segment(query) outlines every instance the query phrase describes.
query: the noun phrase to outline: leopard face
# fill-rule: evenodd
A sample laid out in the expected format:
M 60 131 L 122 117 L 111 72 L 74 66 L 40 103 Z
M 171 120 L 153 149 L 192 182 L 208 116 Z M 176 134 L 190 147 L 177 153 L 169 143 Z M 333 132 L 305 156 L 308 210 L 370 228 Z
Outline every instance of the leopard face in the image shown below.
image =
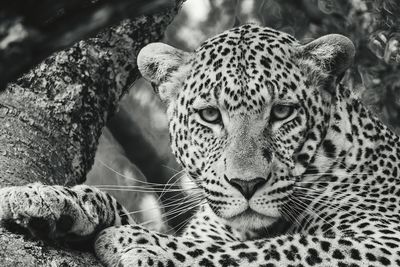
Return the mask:
M 150 44 L 139 53 L 138 64 L 143 76 L 153 83 L 161 98 L 167 103 L 172 149 L 177 159 L 189 175 L 202 189 L 209 205 L 216 215 L 234 224 L 251 229 L 267 227 L 277 220 L 291 197 L 293 186 L 307 168 L 325 133 L 330 116 L 331 91 L 335 77 L 346 69 L 351 60 L 336 61 L 337 57 L 348 58 L 352 47 L 344 36 L 334 35 L 302 46 L 289 34 L 254 25 L 245 25 L 225 32 L 205 42 L 194 53 L 187 53 L 162 44 Z

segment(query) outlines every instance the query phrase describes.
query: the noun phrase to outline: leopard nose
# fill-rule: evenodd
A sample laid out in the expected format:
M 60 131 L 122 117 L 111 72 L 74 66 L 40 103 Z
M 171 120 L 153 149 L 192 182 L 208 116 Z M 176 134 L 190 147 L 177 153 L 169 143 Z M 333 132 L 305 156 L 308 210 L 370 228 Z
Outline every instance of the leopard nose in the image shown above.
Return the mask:
M 228 182 L 234 187 L 239 190 L 244 197 L 248 200 L 253 196 L 256 191 L 266 183 L 266 179 L 261 177 L 259 177 L 249 180 L 245 180 L 237 178 L 230 179 Z

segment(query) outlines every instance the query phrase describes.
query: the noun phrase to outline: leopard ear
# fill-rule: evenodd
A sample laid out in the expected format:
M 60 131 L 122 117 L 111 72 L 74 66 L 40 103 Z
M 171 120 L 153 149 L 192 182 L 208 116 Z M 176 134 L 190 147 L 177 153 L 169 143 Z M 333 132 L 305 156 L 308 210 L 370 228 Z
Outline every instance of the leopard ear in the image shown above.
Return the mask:
M 144 78 L 151 83 L 156 92 L 163 101 L 170 101 L 177 93 L 179 85 L 176 83 L 182 82 L 182 76 L 185 76 L 185 68 L 188 64 L 191 54 L 163 43 L 151 43 L 142 48 L 137 57 L 137 63 L 139 70 Z
M 355 48 L 353 42 L 348 38 L 339 34 L 330 34 L 319 38 L 311 42 L 301 46 L 297 54 L 301 62 L 300 63 L 305 63 L 309 73 L 313 74 L 318 73 L 322 76 L 336 77 L 342 75 L 351 65 L 353 61 L 355 53 Z

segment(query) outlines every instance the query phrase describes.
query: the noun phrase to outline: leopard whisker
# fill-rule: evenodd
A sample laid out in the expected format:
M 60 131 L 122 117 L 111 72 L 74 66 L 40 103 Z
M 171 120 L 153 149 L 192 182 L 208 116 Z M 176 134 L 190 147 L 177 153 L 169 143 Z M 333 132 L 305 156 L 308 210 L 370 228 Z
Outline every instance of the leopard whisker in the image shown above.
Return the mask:
M 300 228 L 301 226 L 301 225 L 299 221 L 298 221 L 296 217 L 292 212 L 293 211 L 290 206 L 282 205 L 281 208 L 283 212 L 282 215 L 287 218 L 291 222 L 298 225 Z
M 192 204 L 196 204 L 199 203 L 205 199 L 202 197 L 197 197 L 199 198 L 189 200 L 183 203 L 181 203 L 170 205 L 173 206 L 177 206 L 177 208 L 168 212 L 165 213 L 166 216 L 168 216 L 175 213 L 180 210 L 190 207 Z
M 205 199 L 200 199 L 202 200 L 196 200 L 199 202 L 194 204 L 196 205 L 187 205 L 181 208 L 179 208 L 169 213 L 166 213 L 165 217 L 168 217 L 166 220 L 165 219 L 165 223 L 176 218 L 182 214 L 189 211 L 201 206 L 205 203 Z M 168 216 L 173 216 L 171 217 Z
M 196 214 L 191 214 L 193 215 L 187 216 L 189 217 L 183 220 L 183 221 L 176 225 L 174 229 L 173 229 L 174 231 L 179 233 L 180 230 L 190 221 L 191 221 Z M 176 228 L 178 229 L 175 229 Z
M 160 186 L 156 186 L 152 185 L 153 186 L 147 185 L 126 185 L 108 184 L 91 184 L 91 186 L 102 187 L 122 188 L 131 188 L 148 189 L 159 189 L 159 190 L 163 189 L 163 186 L 159 185 Z M 177 189 L 184 189 L 180 186 L 175 186 L 173 187 L 170 188 Z
M 102 190 L 111 191 L 129 192 L 146 193 L 165 193 L 166 191 L 171 192 L 179 192 L 186 191 L 183 189 L 177 189 L 161 190 L 157 190 L 149 188 L 148 190 L 146 189 L 125 188 L 123 188 L 105 187 L 96 187 Z M 190 190 L 198 190 L 197 188 L 193 188 Z
M 188 204 L 188 203 L 191 204 L 197 200 L 195 199 L 191 200 L 189 200 L 185 203 L 174 204 L 168 205 L 170 204 L 164 205 L 160 205 L 160 207 L 155 207 L 144 209 L 137 210 L 128 212 L 127 215 L 130 215 L 140 213 L 151 210 L 162 208 L 171 207 L 179 205 Z M 169 213 L 165 213 L 163 214 L 167 214 Z
M 352 206 L 350 205 L 355 205 L 356 203 L 360 203 L 360 201 L 361 200 L 352 198 L 350 199 L 346 199 L 346 201 L 341 201 L 341 199 L 339 199 L 333 198 L 328 201 L 324 199 L 316 199 L 315 196 L 305 195 L 298 195 L 298 197 L 305 199 L 312 202 L 320 204 L 326 206 L 330 208 L 334 208 L 340 210 L 344 212 L 348 212 L 344 208 L 339 205 L 344 204 Z M 366 209 L 358 206 L 357 208 L 359 208 L 362 210 L 366 211 Z
M 132 177 L 127 176 L 121 173 L 109 166 L 107 164 L 100 160 L 97 160 L 97 161 L 109 170 L 116 174 L 120 177 L 140 183 L 150 185 L 158 185 L 162 186 L 166 184 L 149 182 L 136 179 Z
M 172 198 L 169 198 L 163 201 L 164 203 L 168 204 L 177 203 L 181 203 L 181 202 L 186 200 L 187 199 L 194 199 L 198 197 L 202 197 L 202 194 L 200 193 L 195 193 L 197 194 L 187 195 L 181 198 L 177 198 L 170 201 L 167 201 Z
M 163 164 L 161 164 L 161 166 L 167 169 L 174 171 L 176 173 L 182 172 L 183 170 L 182 169 L 178 170 L 180 169 L 176 169 L 170 166 Z
M 163 189 L 165 191 L 160 193 L 162 194 L 159 195 L 158 201 L 159 200 L 164 196 L 166 192 L 170 192 L 171 191 L 166 191 L 168 183 L 169 184 L 171 185 L 167 188 L 169 189 L 173 186 L 184 177 L 185 177 L 186 173 L 184 172 L 178 172 L 177 174 L 172 176 L 166 183 L 166 184 Z M 175 176 L 176 178 L 176 175 L 180 174 L 183 173 L 179 178 L 174 181 L 175 182 L 170 184 L 170 182 Z
M 298 196 L 306 200 L 323 205 L 329 208 L 332 208 L 340 210 L 346 213 L 348 213 L 348 211 L 339 205 L 341 204 L 345 204 L 351 206 L 355 205 L 355 204 L 359 204 L 362 200 L 357 198 L 356 200 L 353 196 L 353 198 L 342 201 L 335 198 L 327 200 L 323 199 L 316 199 L 311 196 L 306 195 L 302 196 Z M 368 212 L 369 210 L 359 205 L 357 207 L 357 208 Z M 379 221 L 383 223 L 388 223 L 385 220 L 380 218 Z M 355 215 L 350 214 L 351 217 L 355 217 Z
M 180 211 L 183 213 L 184 213 L 186 208 L 188 212 L 190 210 L 197 207 L 198 204 L 200 204 L 201 200 L 197 202 L 199 203 L 189 203 L 192 204 L 196 204 L 192 207 L 187 205 L 186 206 L 181 208 L 177 210 L 172 211 L 174 212 L 166 213 L 162 214 L 162 217 L 164 218 L 168 216 L 174 215 L 176 213 Z M 140 225 L 147 224 L 151 223 L 156 221 L 156 219 L 151 219 L 153 220 L 150 220 L 140 223 Z M 167 222 L 176 217 L 171 217 L 173 218 L 163 219 L 163 220 L 162 223 L 167 224 Z M 194 201 L 192 202 L 196 202 L 198 201 Z
M 302 207 L 302 208 L 310 213 L 310 215 L 314 216 L 314 215 L 321 219 L 323 221 L 327 224 L 331 226 L 333 229 L 334 225 L 333 224 L 329 222 L 321 216 L 316 212 L 311 209 L 307 203 L 305 203 L 302 199 L 294 198 L 290 198 L 291 200 Z M 304 200 L 306 200 L 305 198 Z M 326 229 L 325 231 L 327 231 Z

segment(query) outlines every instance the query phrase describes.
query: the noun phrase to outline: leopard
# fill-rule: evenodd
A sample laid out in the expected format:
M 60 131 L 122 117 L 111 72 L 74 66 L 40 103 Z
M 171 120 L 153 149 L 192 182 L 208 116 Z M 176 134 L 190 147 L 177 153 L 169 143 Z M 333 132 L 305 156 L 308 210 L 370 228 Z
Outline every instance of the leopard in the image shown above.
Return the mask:
M 96 188 L 85 185 L 70 187 L 37 183 L 0 189 L 0 221 L 16 224 L 37 237 L 55 240 L 81 239 L 90 240 L 97 256 L 105 266 L 148 266 L 167 267 L 178 266 L 231 267 L 326 266 L 349 267 L 400 266 L 400 138 L 362 103 L 358 94 L 345 83 L 343 77 L 352 69 L 356 48 L 352 41 L 343 35 L 329 34 L 304 43 L 287 33 L 254 24 L 246 24 L 221 33 L 207 40 L 194 52 L 187 52 L 163 43 L 151 43 L 142 48 L 137 57 L 137 65 L 143 77 L 152 84 L 155 91 L 166 107 L 172 151 L 185 173 L 196 187 L 192 193 L 201 200 L 195 213 L 181 234 L 159 233 L 135 222 L 124 207 L 108 194 Z

